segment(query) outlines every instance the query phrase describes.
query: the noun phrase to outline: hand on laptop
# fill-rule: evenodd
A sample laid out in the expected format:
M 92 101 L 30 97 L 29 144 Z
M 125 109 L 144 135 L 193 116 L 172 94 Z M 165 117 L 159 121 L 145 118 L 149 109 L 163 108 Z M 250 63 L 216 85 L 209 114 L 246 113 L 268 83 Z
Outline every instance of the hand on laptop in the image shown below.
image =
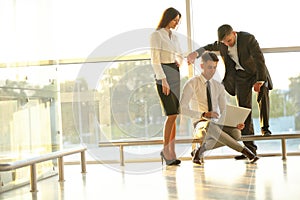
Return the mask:
M 210 112 L 205 112 L 204 117 L 209 118 L 219 118 L 219 114 L 218 113 L 213 111 L 208 111 Z
M 245 126 L 244 124 L 238 124 L 237 127 L 239 130 L 243 130 Z

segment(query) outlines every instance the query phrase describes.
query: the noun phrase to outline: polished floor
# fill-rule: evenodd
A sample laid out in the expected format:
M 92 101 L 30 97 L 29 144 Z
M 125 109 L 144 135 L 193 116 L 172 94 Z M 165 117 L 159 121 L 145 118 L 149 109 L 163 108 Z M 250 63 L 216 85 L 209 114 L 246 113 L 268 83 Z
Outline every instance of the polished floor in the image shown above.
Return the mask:
M 300 200 L 300 156 L 289 156 L 287 160 L 283 161 L 278 155 L 274 157 L 263 157 L 255 164 L 249 164 L 245 161 L 237 161 L 233 159 L 214 159 L 206 160 L 203 166 L 199 166 L 192 164 L 191 160 L 184 160 L 180 166 L 161 166 L 161 162 L 133 163 L 127 163 L 123 168 L 117 164 L 91 164 L 87 165 L 87 174 L 80 174 L 80 165 L 65 165 L 65 181 L 61 183 L 58 182 L 58 176 L 56 176 L 38 181 L 38 193 L 31 193 L 29 185 L 0 194 L 0 199 L 13 200 L 28 200 L 32 199 L 47 200 L 97 200 L 101 199 L 108 200 L 120 199 L 141 200 L 162 200 L 166 199 L 175 200 L 192 200 L 196 199 L 207 200 L 221 199 L 236 200 Z

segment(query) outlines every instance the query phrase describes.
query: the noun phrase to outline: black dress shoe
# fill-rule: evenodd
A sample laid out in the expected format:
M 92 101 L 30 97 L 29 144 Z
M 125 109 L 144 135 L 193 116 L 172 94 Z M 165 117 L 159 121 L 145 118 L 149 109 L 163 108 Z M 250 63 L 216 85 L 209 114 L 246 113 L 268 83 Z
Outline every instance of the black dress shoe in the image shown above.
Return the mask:
M 200 159 L 198 158 L 193 158 L 192 162 L 193 160 L 193 163 L 200 165 L 202 164 Z
M 247 155 L 246 157 L 244 154 L 241 155 L 233 157 L 237 160 L 242 160 L 247 159 Z M 252 151 L 255 156 L 257 155 L 256 151 L 257 150 L 252 148 L 252 149 L 251 153 Z
M 248 158 L 246 156 L 242 154 L 242 155 L 237 156 L 233 157 L 237 160 L 241 160 L 246 159 Z
M 270 130 L 268 129 L 264 130 L 263 128 L 261 131 L 261 132 L 263 136 L 270 136 L 272 134 Z
M 203 160 L 203 154 L 205 150 L 206 150 L 204 145 L 200 147 L 196 150 L 196 149 L 191 152 L 191 156 L 192 154 L 193 156 L 192 162 L 196 164 L 200 165 L 202 164 L 201 160 Z
M 192 162 L 196 164 L 201 165 L 201 161 L 199 157 L 199 148 L 198 150 L 194 149 L 191 153 L 191 155 L 193 158 L 192 157 Z
M 191 156 L 194 157 L 196 150 L 197 149 L 195 149 L 191 151 Z

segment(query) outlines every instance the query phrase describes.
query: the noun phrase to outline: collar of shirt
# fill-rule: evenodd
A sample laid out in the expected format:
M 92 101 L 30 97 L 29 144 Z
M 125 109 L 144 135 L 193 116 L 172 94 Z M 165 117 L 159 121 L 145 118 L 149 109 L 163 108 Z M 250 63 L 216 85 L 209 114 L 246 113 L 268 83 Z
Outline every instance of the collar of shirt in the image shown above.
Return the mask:
M 160 31 L 161 29 L 163 33 L 164 32 L 168 37 L 172 38 L 172 34 L 173 35 L 171 30 L 168 31 L 166 28 L 161 28 Z
M 163 36 L 164 38 L 171 39 L 172 41 L 173 35 L 171 29 L 169 33 L 165 28 L 162 28 L 158 30 Z
M 204 77 L 202 73 L 201 72 L 200 78 L 201 82 L 205 85 L 206 85 L 206 82 L 211 80 L 208 80 Z

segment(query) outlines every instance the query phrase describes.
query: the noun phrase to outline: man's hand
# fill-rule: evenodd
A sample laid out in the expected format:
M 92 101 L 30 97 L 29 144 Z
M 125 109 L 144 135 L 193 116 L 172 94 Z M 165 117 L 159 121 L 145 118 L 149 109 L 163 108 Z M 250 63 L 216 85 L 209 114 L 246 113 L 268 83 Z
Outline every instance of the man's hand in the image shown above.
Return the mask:
M 244 129 L 245 125 L 243 124 L 238 124 L 237 127 L 237 129 L 242 130 Z
M 178 68 L 180 67 L 180 64 L 176 59 L 175 63 Z
M 260 90 L 261 86 L 265 83 L 261 82 L 256 82 L 253 86 L 255 92 L 260 92 Z
M 198 56 L 198 51 L 197 53 L 196 51 L 191 53 L 187 56 L 187 60 L 188 64 L 193 64 L 195 60 Z
M 205 115 L 204 113 L 203 117 L 210 118 L 218 118 L 219 116 L 220 115 L 216 112 L 211 111 L 209 112 L 205 112 Z

